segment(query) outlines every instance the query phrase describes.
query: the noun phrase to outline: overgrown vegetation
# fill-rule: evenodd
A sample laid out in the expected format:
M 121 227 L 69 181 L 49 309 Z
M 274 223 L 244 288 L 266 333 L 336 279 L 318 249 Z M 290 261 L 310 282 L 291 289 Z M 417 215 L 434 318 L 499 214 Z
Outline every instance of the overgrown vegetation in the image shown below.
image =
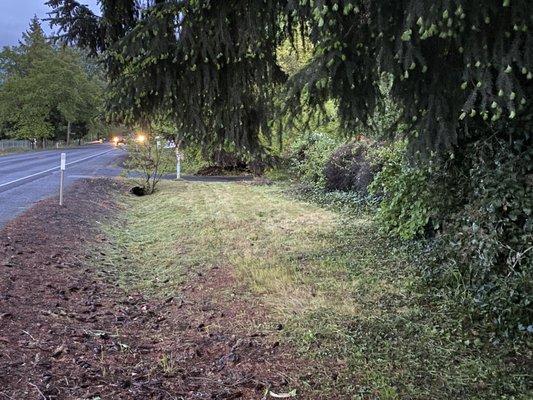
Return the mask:
M 381 168 L 380 162 L 371 159 L 371 155 L 375 150 L 368 143 L 361 141 L 356 141 L 344 144 L 338 147 L 330 156 L 324 168 L 324 174 L 326 181 L 325 187 L 326 191 L 333 191 L 354 192 L 363 195 L 367 194 L 369 185 L 373 180 L 375 175 Z
M 324 188 L 326 184 L 326 178 L 324 171 L 326 165 L 332 153 L 338 145 L 339 141 L 323 133 L 310 133 L 300 136 L 291 146 L 289 156 L 287 157 L 290 171 L 297 179 L 311 186 L 320 188 Z
M 150 197 L 125 199 L 124 225 L 107 225 L 114 242 L 108 250 L 109 260 L 117 268 L 123 288 L 163 298 L 179 295 L 180 286 L 190 273 L 208 273 L 209 268 L 230 265 L 243 285 L 244 296 L 257 296 L 272 309 L 272 314 L 264 324 L 281 324 L 283 337 L 291 342 L 302 355 L 328 366 L 314 376 L 303 378 L 299 392 L 309 397 L 446 399 L 453 398 L 505 398 L 526 399 L 528 390 L 527 360 L 531 355 L 527 347 L 507 343 L 489 344 L 483 340 L 484 331 L 463 331 L 460 322 L 444 303 L 427 296 L 418 268 L 411 260 L 413 252 L 380 235 L 370 214 L 360 211 L 336 213 L 285 195 L 279 187 L 238 184 L 207 184 L 163 181 L 158 192 Z M 233 293 L 219 293 L 231 300 Z
M 524 338 L 524 334 L 533 333 L 531 299 L 533 268 L 533 231 L 531 219 L 533 192 L 530 180 L 533 168 L 531 146 L 524 142 L 509 142 L 494 138 L 492 140 L 473 143 L 467 157 L 459 160 L 452 160 L 452 166 L 447 169 L 452 175 L 436 182 L 441 188 L 441 197 L 448 200 L 448 211 L 438 213 L 443 225 L 442 234 L 436 239 L 432 253 L 434 261 L 426 271 L 432 285 L 439 288 L 438 296 L 451 297 L 458 302 L 453 306 L 457 312 L 457 304 L 461 304 L 459 318 L 464 314 L 476 321 L 481 318 L 487 322 L 486 333 L 493 340 L 499 340 L 500 335 Z M 461 192 L 451 192 L 456 187 L 462 188 Z M 462 179 L 463 185 L 456 185 Z
M 327 165 L 338 162 L 336 155 L 343 152 L 343 144 L 336 151 L 334 144 L 325 151 L 310 140 L 306 141 L 312 151 L 291 153 L 288 159 L 299 160 L 292 176 L 306 185 L 298 187 L 301 195 L 321 204 L 360 209 L 372 209 L 381 233 L 406 240 L 418 240 L 426 247 L 419 261 L 415 261 L 426 280 L 428 291 L 446 303 L 458 320 L 463 321 L 463 329 L 469 329 L 481 322 L 486 339 L 495 340 L 510 336 L 520 340 L 526 340 L 527 333 L 533 329 L 530 302 L 531 280 L 533 265 L 531 215 L 532 186 L 528 181 L 531 171 L 531 148 L 525 143 L 511 145 L 494 137 L 491 141 L 474 142 L 468 157 L 455 158 L 453 154 L 446 160 L 435 156 L 422 162 L 415 163 L 408 153 L 405 141 L 398 141 L 388 144 L 374 145 L 367 152 L 367 160 L 361 164 L 361 157 L 348 158 L 358 166 L 355 170 L 336 167 L 338 175 L 335 182 L 350 181 L 357 177 L 361 167 L 378 172 L 368 187 L 358 186 L 347 192 L 328 190 L 331 186 Z M 355 146 L 365 147 L 362 143 Z
M 399 237 L 403 239 L 409 239 L 422 236 L 427 228 L 432 229 L 437 228 L 439 224 L 435 220 L 442 209 L 439 205 L 443 201 L 438 197 L 439 191 L 432 190 L 430 182 L 430 171 L 431 165 L 412 165 L 407 158 L 405 142 L 399 141 L 389 146 L 384 147 L 375 152 L 374 157 L 383 166 L 369 188 L 372 193 L 381 199 L 379 207 L 376 214 L 376 218 L 385 232 Z

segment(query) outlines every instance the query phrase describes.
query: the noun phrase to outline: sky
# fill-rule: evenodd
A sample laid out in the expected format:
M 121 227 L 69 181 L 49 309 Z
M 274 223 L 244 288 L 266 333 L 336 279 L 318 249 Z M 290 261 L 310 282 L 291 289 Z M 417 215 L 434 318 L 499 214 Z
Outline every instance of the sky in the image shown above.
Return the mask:
M 40 18 L 47 18 L 47 12 L 51 11 L 45 4 L 47 0 L 0 0 L 0 48 L 6 46 L 17 45 L 22 33 L 27 30 L 31 18 L 35 15 Z M 97 0 L 79 0 L 80 3 L 88 5 L 95 10 L 99 9 L 96 4 Z M 42 22 L 43 27 L 48 34 L 52 32 L 49 26 L 48 22 Z

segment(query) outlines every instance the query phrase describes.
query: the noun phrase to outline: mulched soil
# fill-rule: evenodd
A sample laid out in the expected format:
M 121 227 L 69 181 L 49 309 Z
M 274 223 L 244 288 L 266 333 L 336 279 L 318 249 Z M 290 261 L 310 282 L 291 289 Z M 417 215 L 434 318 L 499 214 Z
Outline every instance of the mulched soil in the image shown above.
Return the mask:
M 145 298 L 141 294 L 129 295 L 118 286 L 112 270 L 95 249 L 108 239 L 97 229 L 100 222 L 114 217 L 120 209 L 112 194 L 128 190 L 115 181 L 99 179 L 79 182 L 67 192 L 65 207 L 59 208 L 55 199 L 44 200 L 0 230 L 0 399 L 251 399 L 272 398 L 265 391 L 280 393 L 291 391 L 297 379 L 310 371 L 309 365 L 295 357 L 291 349 L 279 341 L 279 331 L 284 327 L 268 323 L 259 331 L 257 322 L 268 321 L 266 308 L 246 296 L 233 277 L 230 268 L 219 267 L 191 277 L 185 285 L 177 290 L 178 296 L 162 300 Z

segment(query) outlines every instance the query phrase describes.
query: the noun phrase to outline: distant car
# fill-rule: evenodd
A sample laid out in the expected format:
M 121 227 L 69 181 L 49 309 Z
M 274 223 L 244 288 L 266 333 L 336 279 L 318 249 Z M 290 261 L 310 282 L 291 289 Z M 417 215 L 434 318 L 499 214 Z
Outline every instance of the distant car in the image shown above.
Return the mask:
M 120 136 L 117 136 L 113 137 L 113 143 L 117 146 L 122 146 L 126 144 L 124 137 Z

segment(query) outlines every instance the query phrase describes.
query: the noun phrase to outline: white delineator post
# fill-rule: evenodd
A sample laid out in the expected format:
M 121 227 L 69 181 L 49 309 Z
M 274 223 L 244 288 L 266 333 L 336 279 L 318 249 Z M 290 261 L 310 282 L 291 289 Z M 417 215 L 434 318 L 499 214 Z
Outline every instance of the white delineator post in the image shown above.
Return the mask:
M 64 173 L 66 166 L 66 153 L 61 153 L 60 173 L 60 186 L 59 201 L 59 205 L 62 206 L 63 204 L 63 195 L 64 177 Z
M 177 148 L 176 146 L 175 155 L 176 153 L 176 179 L 180 179 L 181 177 L 181 157 L 178 146 Z

